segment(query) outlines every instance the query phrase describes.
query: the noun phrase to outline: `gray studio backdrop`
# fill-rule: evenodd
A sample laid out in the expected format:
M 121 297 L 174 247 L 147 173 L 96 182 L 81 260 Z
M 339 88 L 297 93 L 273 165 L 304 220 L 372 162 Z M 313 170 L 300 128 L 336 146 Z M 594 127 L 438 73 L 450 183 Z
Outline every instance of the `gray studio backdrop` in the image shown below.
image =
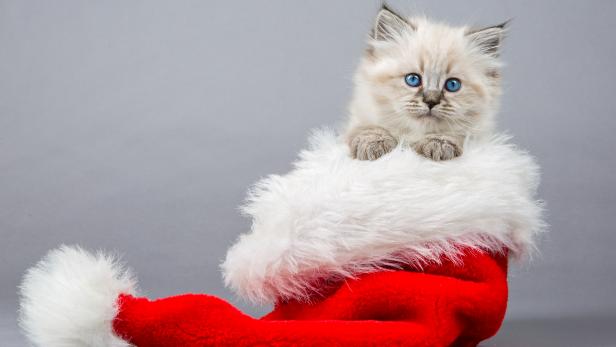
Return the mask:
M 268 310 L 240 302 L 223 286 L 218 266 L 235 237 L 249 229 L 249 222 L 237 212 L 249 185 L 265 175 L 287 171 L 311 128 L 336 124 L 344 115 L 351 88 L 351 76 L 379 2 L 371 1 L 10 1 L 0 1 L 0 309 L 12 324 L 17 301 L 16 288 L 23 272 L 50 249 L 65 243 L 118 251 L 138 275 L 143 292 L 155 298 L 186 292 L 206 292 L 227 298 L 254 315 Z M 506 61 L 504 99 L 499 125 L 516 136 L 514 141 L 534 154 L 544 169 L 540 197 L 547 201 L 550 233 L 542 238 L 540 252 L 529 264 L 513 268 L 508 319 L 604 315 L 615 314 L 616 214 L 615 118 L 614 105 L 616 47 L 613 27 L 616 2 L 608 1 L 390 1 L 394 7 L 432 15 L 451 22 L 492 24 L 514 18 L 503 56 Z

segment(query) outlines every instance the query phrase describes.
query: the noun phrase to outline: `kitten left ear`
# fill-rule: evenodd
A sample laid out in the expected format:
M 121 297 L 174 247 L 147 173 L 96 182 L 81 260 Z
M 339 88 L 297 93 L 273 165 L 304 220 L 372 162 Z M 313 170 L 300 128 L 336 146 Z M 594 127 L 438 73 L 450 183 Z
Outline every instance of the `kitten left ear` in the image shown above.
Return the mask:
M 495 57 L 499 57 L 500 48 L 510 21 L 507 21 L 501 24 L 481 29 L 467 31 L 466 35 L 471 41 L 474 44 L 484 53 Z
M 379 12 L 377 15 L 372 32 L 372 38 L 378 41 L 393 41 L 402 33 L 406 30 L 415 30 L 413 24 L 390 8 L 386 3 L 383 3 Z

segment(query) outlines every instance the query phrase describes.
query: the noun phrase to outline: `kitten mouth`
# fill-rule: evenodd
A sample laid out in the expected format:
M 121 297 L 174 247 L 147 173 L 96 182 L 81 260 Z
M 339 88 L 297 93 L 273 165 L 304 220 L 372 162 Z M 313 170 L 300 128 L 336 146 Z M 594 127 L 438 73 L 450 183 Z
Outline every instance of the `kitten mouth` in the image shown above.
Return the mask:
M 439 119 L 439 118 L 433 110 L 429 110 L 425 112 L 418 115 L 417 118 L 422 119 L 432 119 L 436 120 Z

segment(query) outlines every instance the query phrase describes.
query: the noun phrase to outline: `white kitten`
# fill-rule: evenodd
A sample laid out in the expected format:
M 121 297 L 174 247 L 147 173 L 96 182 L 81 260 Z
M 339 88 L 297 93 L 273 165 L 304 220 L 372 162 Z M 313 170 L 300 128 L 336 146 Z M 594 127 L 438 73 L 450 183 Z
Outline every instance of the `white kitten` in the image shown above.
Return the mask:
M 454 27 L 432 22 L 425 18 L 403 18 L 384 5 L 378 15 L 368 43 L 368 49 L 362 58 L 354 79 L 355 88 L 350 107 L 350 118 L 345 132 L 353 157 L 362 160 L 374 160 L 391 150 L 399 143 L 410 146 L 419 153 L 434 160 L 449 160 L 462 154 L 462 147 L 466 139 L 483 137 L 491 133 L 501 94 L 499 48 L 504 35 L 505 24 L 477 30 L 466 27 Z

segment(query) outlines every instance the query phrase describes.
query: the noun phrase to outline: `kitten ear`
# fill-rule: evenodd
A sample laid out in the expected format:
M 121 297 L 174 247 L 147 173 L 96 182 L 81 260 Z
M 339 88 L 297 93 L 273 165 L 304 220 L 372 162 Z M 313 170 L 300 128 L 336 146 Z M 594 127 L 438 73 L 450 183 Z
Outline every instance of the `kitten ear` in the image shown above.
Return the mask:
M 499 57 L 500 48 L 510 21 L 507 21 L 501 24 L 476 30 L 470 29 L 472 30 L 467 31 L 466 35 L 471 41 L 475 45 L 484 53 L 495 57 Z
M 414 26 L 408 21 L 400 15 L 396 13 L 384 3 L 377 15 L 371 37 L 378 41 L 393 41 L 403 32 L 410 29 L 415 30 Z

